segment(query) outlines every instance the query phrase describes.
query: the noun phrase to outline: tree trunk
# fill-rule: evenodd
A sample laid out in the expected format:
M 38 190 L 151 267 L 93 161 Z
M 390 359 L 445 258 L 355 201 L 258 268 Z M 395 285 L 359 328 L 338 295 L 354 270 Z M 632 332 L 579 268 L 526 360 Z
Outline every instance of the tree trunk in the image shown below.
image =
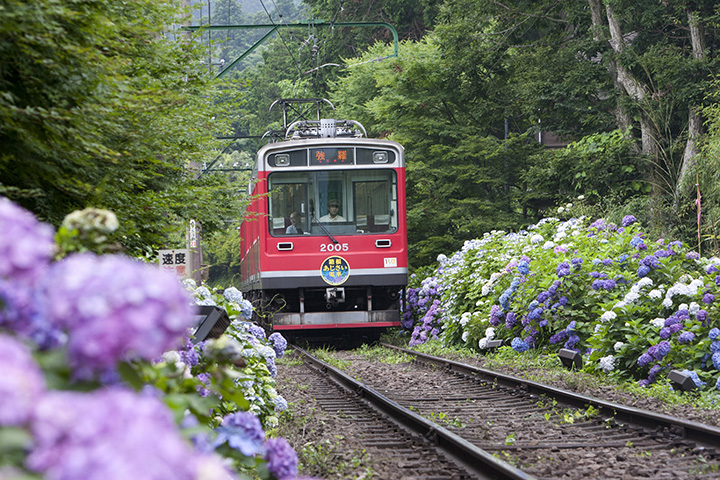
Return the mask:
M 617 75 L 618 82 L 622 85 L 626 92 L 631 98 L 640 103 L 646 98 L 646 87 L 629 71 L 619 63 L 616 63 Z M 641 111 L 641 151 L 646 154 L 656 157 L 658 153 L 656 133 L 647 117 L 646 113 Z M 614 51 L 618 54 L 622 53 L 626 46 L 620 26 L 615 16 L 611 5 L 606 5 L 606 17 L 608 21 L 609 29 L 611 37 L 609 42 Z
M 588 0 L 591 12 L 591 16 L 593 25 L 593 39 L 598 42 L 605 39 L 601 29 L 604 25 L 601 0 Z M 615 107 L 614 113 L 618 127 L 625 135 L 632 136 L 631 130 L 632 126 L 632 117 L 622 106 L 618 100 Z M 607 69 L 613 82 L 615 93 L 619 96 L 623 95 L 624 90 L 618 78 L 617 62 L 613 60 L 607 63 Z
M 681 164 L 676 183 L 674 205 L 676 211 L 679 207 L 679 201 L 682 184 L 687 173 L 694 166 L 695 158 L 697 154 L 697 140 L 702 133 L 702 128 L 703 122 L 700 110 L 697 106 L 690 106 L 688 116 L 688 136 Z M 688 9 L 687 15 L 690 31 L 691 42 L 693 50 L 693 57 L 697 60 L 702 60 L 706 58 L 706 48 L 703 25 L 700 23 L 698 15 Z

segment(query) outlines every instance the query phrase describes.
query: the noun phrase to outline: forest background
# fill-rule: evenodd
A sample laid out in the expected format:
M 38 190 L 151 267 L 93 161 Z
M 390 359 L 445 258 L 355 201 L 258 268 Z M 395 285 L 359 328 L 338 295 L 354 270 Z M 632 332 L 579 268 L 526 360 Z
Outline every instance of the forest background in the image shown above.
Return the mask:
M 410 261 L 412 270 L 433 264 L 438 254 L 455 251 L 466 241 L 493 230 L 516 231 L 544 217 L 586 215 L 619 223 L 625 214 L 634 214 L 653 236 L 679 239 L 708 256 L 720 252 L 720 97 L 716 75 L 720 40 L 720 11 L 715 2 L 658 0 L 519 1 L 506 3 L 484 0 L 219 0 L 206 2 L 58 0 L 2 1 L 0 14 L 0 192 L 57 227 L 67 213 L 90 205 L 115 211 L 121 224 L 113 240 L 131 254 L 152 257 L 158 248 L 184 246 L 183 233 L 189 219 L 201 221 L 212 282 L 231 286 L 239 270 L 237 227 L 246 206 L 248 171 L 268 129 L 280 128 L 280 111 L 268 108 L 279 98 L 328 98 L 337 107 L 333 116 L 361 121 L 370 136 L 397 140 L 406 148 Z M 181 25 L 273 25 L 278 32 L 238 63 L 233 63 L 270 29 L 201 30 L 193 34 L 177 29 Z M 348 27 L 337 24 L 356 22 L 386 22 L 398 30 L 400 55 L 394 57 L 390 30 L 381 26 Z M 543 139 L 559 138 L 566 148 L 550 148 Z M 315 19 L 331 25 L 306 25 Z

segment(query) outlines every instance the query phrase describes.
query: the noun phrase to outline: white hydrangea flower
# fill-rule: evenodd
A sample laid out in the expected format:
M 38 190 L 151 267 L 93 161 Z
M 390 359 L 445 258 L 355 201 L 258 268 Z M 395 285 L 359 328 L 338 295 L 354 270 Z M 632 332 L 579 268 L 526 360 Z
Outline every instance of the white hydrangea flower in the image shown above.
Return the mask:
M 662 298 L 662 292 L 658 289 L 652 289 L 648 294 L 649 297 L 656 300 Z
M 621 350 L 625 345 L 625 343 L 619 341 L 615 343 L 613 347 L 616 352 Z
M 485 349 L 487 348 L 489 340 L 485 337 L 481 339 L 480 339 L 478 343 L 479 348 L 484 350 Z
M 467 341 L 469 334 L 469 330 L 468 332 L 467 330 L 463 332 L 462 337 L 462 341 L 465 343 L 467 343 Z
M 604 312 L 600 319 L 603 323 L 609 322 L 617 318 L 617 314 L 614 311 L 611 310 Z
M 555 244 L 555 243 L 551 241 L 547 241 L 543 244 L 542 248 L 546 250 L 548 250 L 554 248 Z
M 660 317 L 654 318 L 656 319 L 651 320 L 651 324 L 657 328 L 661 328 L 664 327 L 665 319 Z
M 614 362 L 615 364 L 615 358 L 613 355 L 609 355 L 599 359 L 600 368 L 606 372 L 608 372 L 613 371 L 615 367 Z
M 495 336 L 495 329 L 492 327 L 488 327 L 485 332 L 485 336 L 488 340 L 492 340 Z
M 632 289 L 624 296 L 624 301 L 626 304 L 630 304 L 634 302 L 640 298 L 640 296 L 638 292 L 632 290 Z
M 471 317 L 471 314 L 468 312 L 464 312 L 461 317 L 460 320 L 460 322 L 461 326 L 465 327 L 469 321 Z
M 691 302 L 688 310 L 691 315 L 696 316 L 700 309 L 701 309 L 700 305 L 696 302 Z
M 662 304 L 664 308 L 671 308 L 673 304 L 672 299 L 667 297 L 663 300 Z
M 535 234 L 531 236 L 530 241 L 533 244 L 539 244 L 539 243 L 544 241 L 544 239 L 542 235 L 538 234 Z

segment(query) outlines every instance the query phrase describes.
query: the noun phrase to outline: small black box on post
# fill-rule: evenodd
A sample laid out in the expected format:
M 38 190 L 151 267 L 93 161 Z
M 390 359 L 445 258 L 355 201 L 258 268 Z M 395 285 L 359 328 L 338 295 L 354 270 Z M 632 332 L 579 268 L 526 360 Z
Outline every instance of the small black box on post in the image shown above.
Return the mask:
M 197 312 L 198 321 L 192 342 L 196 344 L 209 338 L 217 338 L 221 336 L 230 324 L 230 320 L 226 310 L 217 306 L 204 306 L 198 306 L 198 314 Z

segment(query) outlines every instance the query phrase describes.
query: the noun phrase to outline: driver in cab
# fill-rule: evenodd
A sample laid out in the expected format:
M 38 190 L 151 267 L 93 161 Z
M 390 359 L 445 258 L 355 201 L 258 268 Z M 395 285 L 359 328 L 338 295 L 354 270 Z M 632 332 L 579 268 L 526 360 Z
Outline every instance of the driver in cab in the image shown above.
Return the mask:
M 331 200 L 328 204 L 328 214 L 321 217 L 319 219 L 320 222 L 344 222 L 347 220 L 338 214 L 340 206 L 339 201 L 335 200 Z

